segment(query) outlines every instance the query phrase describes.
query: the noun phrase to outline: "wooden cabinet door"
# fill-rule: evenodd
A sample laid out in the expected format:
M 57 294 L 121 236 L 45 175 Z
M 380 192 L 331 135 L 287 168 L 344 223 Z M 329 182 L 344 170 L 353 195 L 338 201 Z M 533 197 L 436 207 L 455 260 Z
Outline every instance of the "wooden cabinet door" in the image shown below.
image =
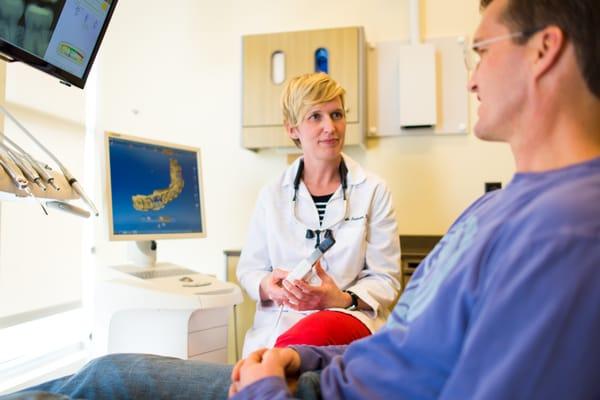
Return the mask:
M 283 52 L 285 63 L 285 77 L 284 82 L 297 75 L 315 71 L 315 52 L 322 47 L 328 51 L 329 74 L 346 89 L 346 102 L 347 120 L 349 124 L 358 123 L 361 117 L 360 106 L 364 101 L 361 75 L 364 74 L 363 50 L 364 42 L 362 27 L 344 28 L 244 36 L 243 41 L 243 142 L 246 147 L 290 146 L 292 142 L 286 136 L 283 129 L 280 99 L 283 83 L 279 84 L 274 83 L 272 77 L 272 55 L 277 52 Z M 255 135 L 263 136 L 258 139 Z

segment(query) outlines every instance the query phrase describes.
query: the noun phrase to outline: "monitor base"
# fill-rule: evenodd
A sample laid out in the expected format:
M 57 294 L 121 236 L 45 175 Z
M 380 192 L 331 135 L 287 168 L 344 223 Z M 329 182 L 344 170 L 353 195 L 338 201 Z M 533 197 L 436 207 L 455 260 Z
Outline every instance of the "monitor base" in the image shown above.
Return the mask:
M 132 264 L 141 268 L 154 268 L 156 265 L 156 259 L 157 245 L 156 241 L 152 240 L 147 240 L 145 241 L 134 241 L 128 242 L 127 247 L 127 258 Z

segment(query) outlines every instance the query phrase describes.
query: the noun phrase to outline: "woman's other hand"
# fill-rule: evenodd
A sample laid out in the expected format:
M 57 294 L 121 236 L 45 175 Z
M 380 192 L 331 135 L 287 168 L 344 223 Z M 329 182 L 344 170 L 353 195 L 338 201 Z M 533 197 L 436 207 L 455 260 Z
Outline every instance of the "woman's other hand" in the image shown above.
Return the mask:
M 284 303 L 287 298 L 287 295 L 282 285 L 282 283 L 289 273 L 290 272 L 282 269 L 276 268 L 273 272 L 264 277 L 261 282 L 259 291 L 261 301 L 273 301 L 275 304 L 280 305 Z

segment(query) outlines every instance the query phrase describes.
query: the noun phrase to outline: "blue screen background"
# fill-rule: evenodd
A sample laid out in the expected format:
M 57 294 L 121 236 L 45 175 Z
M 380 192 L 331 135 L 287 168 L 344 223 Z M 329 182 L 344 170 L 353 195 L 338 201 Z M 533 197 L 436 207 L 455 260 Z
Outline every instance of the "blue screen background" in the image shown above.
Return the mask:
M 201 210 L 197 153 L 176 148 L 138 142 L 110 137 L 109 142 L 109 154 L 112 197 L 113 231 L 115 235 L 124 234 L 153 234 L 198 233 L 203 232 L 203 224 Z M 175 158 L 181 166 L 184 186 L 180 195 L 159 211 L 138 211 L 133 207 L 132 196 L 140 194 L 149 195 L 155 190 L 167 188 L 170 182 L 169 163 L 170 158 Z

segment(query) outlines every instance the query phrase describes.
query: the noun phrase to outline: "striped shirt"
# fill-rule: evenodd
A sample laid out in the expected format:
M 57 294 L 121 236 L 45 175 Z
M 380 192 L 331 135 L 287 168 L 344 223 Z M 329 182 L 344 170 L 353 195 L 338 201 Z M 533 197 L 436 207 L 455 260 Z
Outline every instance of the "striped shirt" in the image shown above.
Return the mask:
M 330 198 L 332 197 L 333 193 L 327 195 L 317 196 L 311 195 L 312 197 L 318 212 L 319 220 L 320 225 L 321 225 L 324 217 L 327 204 Z

